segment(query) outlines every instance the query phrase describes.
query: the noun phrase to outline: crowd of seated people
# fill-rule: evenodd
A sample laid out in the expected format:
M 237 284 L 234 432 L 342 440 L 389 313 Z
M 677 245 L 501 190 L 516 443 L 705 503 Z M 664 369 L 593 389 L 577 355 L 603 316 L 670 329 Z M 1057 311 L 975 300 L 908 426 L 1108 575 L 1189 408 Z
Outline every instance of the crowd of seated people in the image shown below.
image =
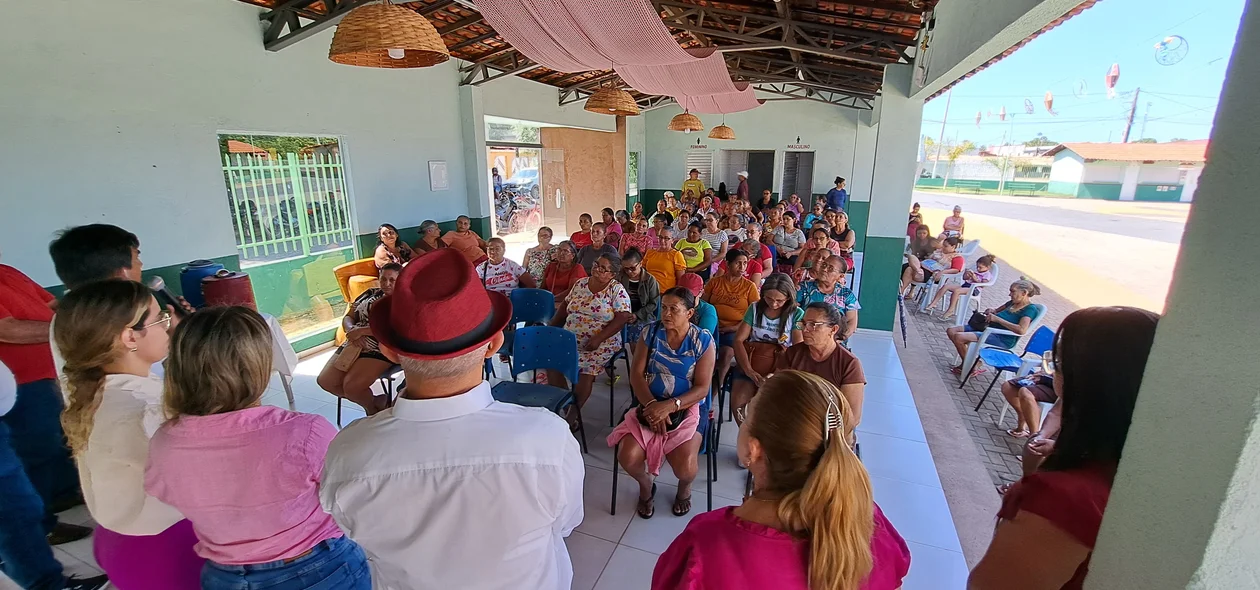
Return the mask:
M 679 482 L 668 512 L 687 516 L 709 413 L 700 410 L 707 397 L 728 386 L 739 430 L 738 459 L 751 475 L 751 492 L 742 505 L 697 516 L 656 563 L 652 588 L 898 588 L 909 567 L 910 550 L 875 503 L 856 446 L 866 381 L 861 362 L 844 344 L 855 332 L 860 304 L 846 282 L 854 239 L 845 214 L 820 202 L 807 216 L 808 240 L 795 223 L 805 205 L 798 196 L 779 204 L 767 193 L 758 207 L 702 190 L 700 198 L 663 200 L 652 221 L 638 204 L 629 212 L 604 209 L 600 223 L 583 214 L 582 230 L 555 245 L 548 227 L 520 261 L 509 259 L 503 240 L 478 236 L 465 216 L 445 235 L 427 220 L 411 246 L 387 223 L 378 230 L 379 284 L 352 301 L 343 322 L 347 338 L 318 377 L 320 387 L 359 404 L 369 416 L 339 432 L 324 418 L 259 404 L 272 372 L 271 330 L 259 314 L 244 307 L 219 307 L 183 315 L 159 305 L 139 279 L 138 240 L 90 281 L 64 280 L 73 289 L 46 318 L 60 362 L 50 378 L 33 380 L 0 343 L 0 395 L 9 371 L 18 397 L 39 386 L 67 391 L 56 434 L 69 442 L 64 456 L 97 524 L 93 547 L 99 564 L 121 590 L 262 587 L 281 589 L 403 587 L 567 588 L 573 574 L 563 540 L 582 520 L 582 458 L 572 431 L 599 375 L 619 350 L 629 349 L 632 404 L 606 441 L 638 488 L 637 516 L 655 516 L 656 477 L 667 462 Z M 1003 588 L 1047 571 L 1069 588 L 1085 573 L 1158 317 L 1141 309 L 1103 308 L 1078 311 L 1063 322 L 1041 372 L 1004 382 L 1003 393 L 1019 420 L 1010 435 L 1028 439 L 1024 479 L 1007 489 L 992 545 L 970 578 L 974 588 Z M 577 402 L 565 421 L 492 400 L 481 366 L 500 352 L 513 289 L 547 289 L 557 300 L 551 324 L 577 335 L 578 382 L 550 373 L 546 382 L 573 390 Z M 938 292 L 952 301 L 991 277 L 991 255 L 965 270 L 956 235 L 935 236 L 919 223 L 903 284 L 956 273 L 964 280 Z M 1009 302 L 978 314 L 989 325 L 1013 332 L 993 337 L 1008 348 L 1031 327 L 1038 286 L 1023 278 L 1011 285 Z M 0 544 L 4 571 L 31 588 L 43 575 L 72 590 L 101 588 L 104 579 L 71 579 L 41 558 L 25 573 Z M 19 465 L 7 432 L 40 422 L 20 405 L 0 425 L 0 460 Z M 388 396 L 373 396 L 372 382 L 397 363 L 410 383 L 391 409 Z M 982 331 L 971 325 L 948 329 L 961 357 Z M 25 515 L 32 531 L 52 530 L 41 507 Z M 1046 537 L 1056 541 L 1032 557 L 1021 548 Z M 24 483 L 34 506 L 57 499 Z M 23 546 L 31 552 L 49 549 L 43 531 Z M 32 301 L 52 311 L 51 298 L 26 285 Z M 711 209 L 679 229 L 672 224 L 691 210 Z M 19 467 L 20 481 L 0 471 L 5 491 L 31 477 Z M 509 564 L 474 558 L 490 554 L 518 556 Z M 1042 422 L 1037 404 L 1054 401 L 1057 407 Z M 6 289 L 21 281 L 0 265 Z M 399 507 L 391 512 L 373 509 L 368 499 Z M 57 270 L 73 277 L 73 263 L 61 261 Z

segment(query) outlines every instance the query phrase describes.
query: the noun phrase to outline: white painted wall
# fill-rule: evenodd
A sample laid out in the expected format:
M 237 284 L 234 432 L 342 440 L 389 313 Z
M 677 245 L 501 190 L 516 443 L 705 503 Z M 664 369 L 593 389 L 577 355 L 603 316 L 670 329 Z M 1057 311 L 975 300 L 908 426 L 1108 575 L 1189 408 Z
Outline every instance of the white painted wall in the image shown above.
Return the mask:
M 1056 182 L 1081 183 L 1084 172 L 1084 162 L 1080 156 L 1072 152 L 1066 150 L 1060 152 L 1055 155 L 1051 169 L 1049 181 Z
M 927 70 L 925 78 L 926 84 L 916 84 L 915 98 L 925 99 L 930 95 L 1038 31 L 1046 25 L 1079 5 L 1081 0 L 977 0 L 965 1 L 954 0 L 939 3 L 935 10 L 936 23 L 929 47 L 924 58 Z
M 1132 162 L 1123 168 L 1123 179 L 1119 199 L 1123 201 L 1128 200 L 1133 200 L 1135 197 L 1141 165 Z
M 480 85 L 483 92 L 484 115 L 498 116 L 535 122 L 605 131 L 616 131 L 615 117 L 584 111 L 584 102 L 560 106 L 558 88 L 514 76 L 509 76 Z
M 737 139 L 726 141 L 707 138 L 708 130 L 722 122 L 722 115 L 699 115 L 706 128 L 705 132 L 688 134 L 670 131 L 666 127 L 673 116 L 681 112 L 676 104 L 652 110 L 645 115 L 647 173 L 644 180 L 644 188 L 677 190 L 686 176 L 685 155 L 698 137 L 713 152 L 720 150 L 775 150 L 775 192 L 779 191 L 782 181 L 783 157 L 788 145 L 808 144 L 815 155 L 812 187 L 814 192 L 822 193 L 834 186 L 833 181 L 836 175 L 851 179 L 853 172 L 858 111 L 817 102 L 800 100 L 770 102 L 749 111 L 726 115 L 724 122 L 734 130 Z M 715 179 L 714 183 L 725 180 L 733 193 L 734 170 L 730 170 L 730 179 Z M 855 188 L 850 188 L 851 193 L 861 201 L 870 198 Z
M 6 3 L 0 25 L 0 131 L 0 158 L 4 211 L 0 218 L 0 247 L 6 262 L 21 268 L 42 284 L 58 284 L 45 248 L 54 231 L 67 226 L 92 222 L 117 223 L 139 234 L 147 267 L 165 266 L 196 258 L 232 255 L 235 251 L 216 139 L 219 130 L 340 135 L 343 139 L 359 233 L 371 232 L 382 221 L 410 227 L 426 218 L 449 219 L 468 211 L 455 63 L 421 70 L 379 70 L 338 65 L 326 59 L 331 30 L 276 53 L 262 49 L 257 7 L 228 0 L 117 0 L 109 2 L 43 1 Z M 429 192 L 427 160 L 447 160 L 450 190 Z
M 1158 163 L 1154 164 L 1144 164 L 1140 166 L 1137 180 L 1138 184 L 1153 184 L 1176 185 L 1180 183 L 1180 166 L 1175 163 Z
M 1204 169 L 1203 167 L 1196 167 L 1188 170 L 1180 199 L 1181 202 L 1191 202 L 1197 189 L 1200 177 Z
M 1088 183 L 1120 183 L 1124 181 L 1127 164 L 1114 162 L 1091 162 L 1085 164 L 1082 176 L 1081 182 Z

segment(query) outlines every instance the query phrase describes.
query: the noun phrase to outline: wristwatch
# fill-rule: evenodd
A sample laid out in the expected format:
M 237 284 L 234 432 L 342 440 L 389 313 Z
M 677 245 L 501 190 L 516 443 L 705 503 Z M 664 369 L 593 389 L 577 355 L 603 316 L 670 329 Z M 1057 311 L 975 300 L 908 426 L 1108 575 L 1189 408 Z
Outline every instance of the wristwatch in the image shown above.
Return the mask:
M 681 400 L 678 398 L 674 398 L 675 406 L 676 404 L 676 409 L 681 409 Z

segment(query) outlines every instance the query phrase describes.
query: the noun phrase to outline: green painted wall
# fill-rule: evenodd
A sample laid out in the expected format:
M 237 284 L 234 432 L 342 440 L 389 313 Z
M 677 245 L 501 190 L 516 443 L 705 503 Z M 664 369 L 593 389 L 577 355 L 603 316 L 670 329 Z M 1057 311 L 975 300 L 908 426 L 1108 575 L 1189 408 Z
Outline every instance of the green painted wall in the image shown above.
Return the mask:
M 880 330 L 893 330 L 896 318 L 897 300 L 905 240 L 901 237 L 872 237 L 866 237 L 862 268 L 860 299 L 862 309 L 859 315 L 859 327 Z
M 931 188 L 956 187 L 958 182 L 967 183 L 969 186 L 961 188 L 964 190 L 971 188 L 972 183 L 979 183 L 980 188 L 986 190 L 998 190 L 1000 182 L 996 180 L 949 179 L 948 183 L 942 178 L 920 178 L 914 186 L 918 187 Z M 1069 184 L 1067 183 L 1056 183 L 1041 181 L 1028 181 L 1017 179 L 1006 182 L 1007 186 L 1013 182 L 1018 183 L 1031 183 L 1035 185 L 1033 189 L 1036 192 L 1042 192 L 1046 191 L 1055 184 Z M 1062 192 L 1052 190 L 1050 192 Z
M 373 232 L 368 234 L 361 234 L 356 237 L 360 252 L 363 257 L 369 257 L 373 255 L 378 244 L 377 233 Z M 490 226 L 490 217 L 471 218 L 471 229 L 484 239 L 488 239 L 491 235 Z M 419 226 L 397 228 L 401 239 L 409 244 L 415 244 L 419 239 Z M 456 220 L 446 220 L 438 223 L 440 229 L 444 232 L 455 230 Z
M 1173 185 L 1137 185 L 1134 200 L 1139 201 L 1170 202 L 1175 202 L 1180 201 L 1183 189 L 1183 186 Z M 1158 190 L 1163 187 L 1165 190 Z
M 1080 187 L 1079 183 L 1058 181 L 1049 181 L 1048 192 L 1060 194 L 1077 196 Z
M 1077 198 L 1082 198 L 1108 200 L 1119 200 L 1122 185 L 1118 183 L 1081 183 L 1076 194 Z
M 849 216 L 849 222 L 850 228 L 854 230 L 856 239 L 854 247 L 855 251 L 864 253 L 869 216 L 870 202 L 866 201 L 856 201 L 850 200 L 846 210 Z

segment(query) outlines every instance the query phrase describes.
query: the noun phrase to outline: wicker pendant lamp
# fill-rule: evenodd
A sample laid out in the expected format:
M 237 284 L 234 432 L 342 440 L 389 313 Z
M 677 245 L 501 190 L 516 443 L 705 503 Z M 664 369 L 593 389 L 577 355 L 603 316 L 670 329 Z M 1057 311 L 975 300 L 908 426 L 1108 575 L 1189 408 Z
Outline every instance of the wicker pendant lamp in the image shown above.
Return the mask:
M 733 129 L 725 125 L 723 115 L 722 123 L 718 126 L 713 127 L 708 135 L 709 138 L 721 140 L 732 140 L 736 139 Z
M 382 68 L 416 68 L 433 66 L 447 61 L 450 56 L 445 44 L 432 24 L 424 17 L 412 10 L 386 2 L 364 5 L 349 12 L 338 25 L 330 46 L 329 59 L 337 63 L 356 66 Z
M 636 116 L 640 114 L 640 110 L 633 96 L 622 88 L 605 87 L 600 89 L 590 96 L 585 103 L 584 110 L 600 114 L 620 116 Z
M 699 118 L 685 110 L 684 112 L 674 116 L 669 123 L 667 129 L 673 131 L 681 131 L 685 133 L 689 133 L 693 131 L 703 131 L 704 127 Z

